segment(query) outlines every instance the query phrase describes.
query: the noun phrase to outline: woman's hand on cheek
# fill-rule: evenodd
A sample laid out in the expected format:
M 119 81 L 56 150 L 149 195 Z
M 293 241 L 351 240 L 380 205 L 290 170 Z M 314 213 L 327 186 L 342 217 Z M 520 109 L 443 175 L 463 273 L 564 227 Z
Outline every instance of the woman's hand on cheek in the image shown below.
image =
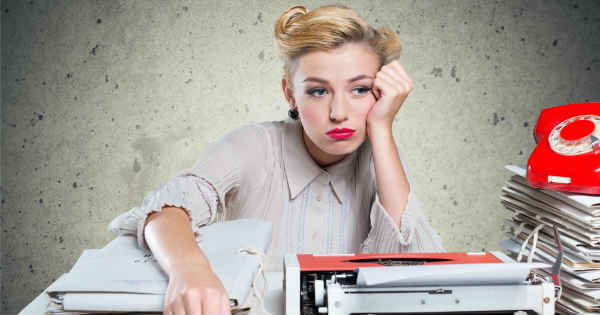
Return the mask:
M 377 101 L 371 109 L 367 117 L 367 127 L 369 130 L 385 128 L 391 129 L 394 117 L 400 108 L 413 87 L 413 82 L 404 69 L 396 59 L 394 61 L 383 66 L 376 74 L 372 90 Z

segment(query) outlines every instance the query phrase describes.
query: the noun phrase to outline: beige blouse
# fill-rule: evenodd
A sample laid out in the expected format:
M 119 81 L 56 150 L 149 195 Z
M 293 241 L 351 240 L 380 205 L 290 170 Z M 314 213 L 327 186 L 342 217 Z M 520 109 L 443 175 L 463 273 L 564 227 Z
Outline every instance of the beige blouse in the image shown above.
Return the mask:
M 336 254 L 362 252 L 444 252 L 440 238 L 425 216 L 412 188 L 399 228 L 379 201 L 370 142 L 366 141 L 354 152 L 339 162 L 323 169 L 316 164 L 305 148 L 298 123 L 292 120 L 258 123 L 245 126 L 230 132 L 217 142 L 207 146 L 193 167 L 178 174 L 157 190 L 147 194 L 141 205 L 119 215 L 109 225 L 109 230 L 117 234 L 136 234 L 140 248 L 148 249 L 143 236 L 143 226 L 148 213 L 161 210 L 166 205 L 184 208 L 188 212 L 196 238 L 198 228 L 217 221 L 245 218 L 261 218 L 273 222 L 273 239 L 266 258 L 266 270 L 281 270 L 284 253 Z M 402 162 L 410 184 L 411 179 L 404 161 Z

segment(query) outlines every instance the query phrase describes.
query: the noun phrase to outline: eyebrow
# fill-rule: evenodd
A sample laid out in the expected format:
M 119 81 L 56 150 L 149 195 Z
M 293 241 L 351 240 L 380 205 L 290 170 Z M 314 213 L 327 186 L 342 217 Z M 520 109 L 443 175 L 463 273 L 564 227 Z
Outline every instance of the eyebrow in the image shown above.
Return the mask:
M 328 83 L 328 81 L 320 78 L 314 77 L 308 77 L 302 82 L 311 81 L 326 84 Z M 367 78 L 374 79 L 370 76 L 366 75 L 362 74 L 363 75 L 359 75 L 348 80 L 348 83 Z

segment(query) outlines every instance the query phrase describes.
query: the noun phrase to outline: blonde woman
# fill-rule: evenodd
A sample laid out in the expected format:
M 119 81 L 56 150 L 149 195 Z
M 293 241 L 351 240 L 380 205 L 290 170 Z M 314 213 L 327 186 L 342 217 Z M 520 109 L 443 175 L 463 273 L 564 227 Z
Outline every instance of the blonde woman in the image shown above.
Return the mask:
M 392 130 L 393 119 L 413 87 L 413 82 L 397 60 L 402 49 L 394 31 L 372 29 L 355 11 L 343 6 L 326 6 L 310 11 L 300 5 L 285 10 L 275 24 L 275 39 L 284 63 L 284 73 L 281 83 L 283 93 L 290 107 L 288 120 L 247 125 L 229 133 L 218 142 L 207 147 L 195 165 L 171 179 L 159 189 L 148 194 L 141 207 L 136 207 L 114 219 L 109 228 L 116 233 L 137 233 L 140 248 L 149 248 L 170 278 L 164 302 L 164 314 L 220 314 L 230 312 L 227 294 L 195 240 L 197 228 L 216 221 L 253 217 L 269 220 L 273 223 L 273 241 L 267 257 L 267 269 L 281 269 L 283 255 L 287 253 L 308 253 L 323 254 L 365 252 L 433 252 L 444 251 L 439 237 L 426 219 L 410 186 L 410 181 L 394 141 Z

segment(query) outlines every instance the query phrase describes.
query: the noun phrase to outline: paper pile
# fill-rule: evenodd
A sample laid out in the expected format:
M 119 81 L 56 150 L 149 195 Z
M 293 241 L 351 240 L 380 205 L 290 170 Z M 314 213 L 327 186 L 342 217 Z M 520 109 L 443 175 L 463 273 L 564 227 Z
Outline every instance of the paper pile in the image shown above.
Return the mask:
M 600 195 L 581 195 L 551 190 L 533 188 L 527 184 L 525 168 L 510 165 L 505 167 L 515 174 L 507 181 L 502 189 L 501 202 L 509 210 L 513 212 L 512 219 L 506 221 L 507 236 L 511 239 L 502 241 L 500 245 L 509 251 L 513 257 L 517 256 L 525 239 L 541 224 L 534 252 L 532 256 L 533 260 L 552 264 L 558 255 L 557 244 L 555 240 L 552 227 L 556 226 L 559 232 L 563 255 L 560 278 L 563 289 L 561 298 L 557 301 L 556 310 L 563 314 L 598 314 L 600 310 Z M 521 253 L 527 258 L 531 252 L 534 236 Z
M 85 250 L 69 273 L 64 274 L 46 290 L 50 300 L 46 314 L 94 314 L 110 312 L 138 312 L 162 314 L 164 296 L 168 283 L 168 278 L 150 251 L 139 249 L 135 236 L 124 235 L 116 238 L 103 248 Z M 222 282 L 230 299 L 236 299 L 239 305 L 243 305 L 249 293 L 254 279 L 261 263 L 261 257 L 239 250 L 248 249 L 265 253 L 271 241 L 272 224 L 267 221 L 251 219 L 243 219 L 209 225 L 201 229 L 198 244 L 209 261 L 212 269 Z

